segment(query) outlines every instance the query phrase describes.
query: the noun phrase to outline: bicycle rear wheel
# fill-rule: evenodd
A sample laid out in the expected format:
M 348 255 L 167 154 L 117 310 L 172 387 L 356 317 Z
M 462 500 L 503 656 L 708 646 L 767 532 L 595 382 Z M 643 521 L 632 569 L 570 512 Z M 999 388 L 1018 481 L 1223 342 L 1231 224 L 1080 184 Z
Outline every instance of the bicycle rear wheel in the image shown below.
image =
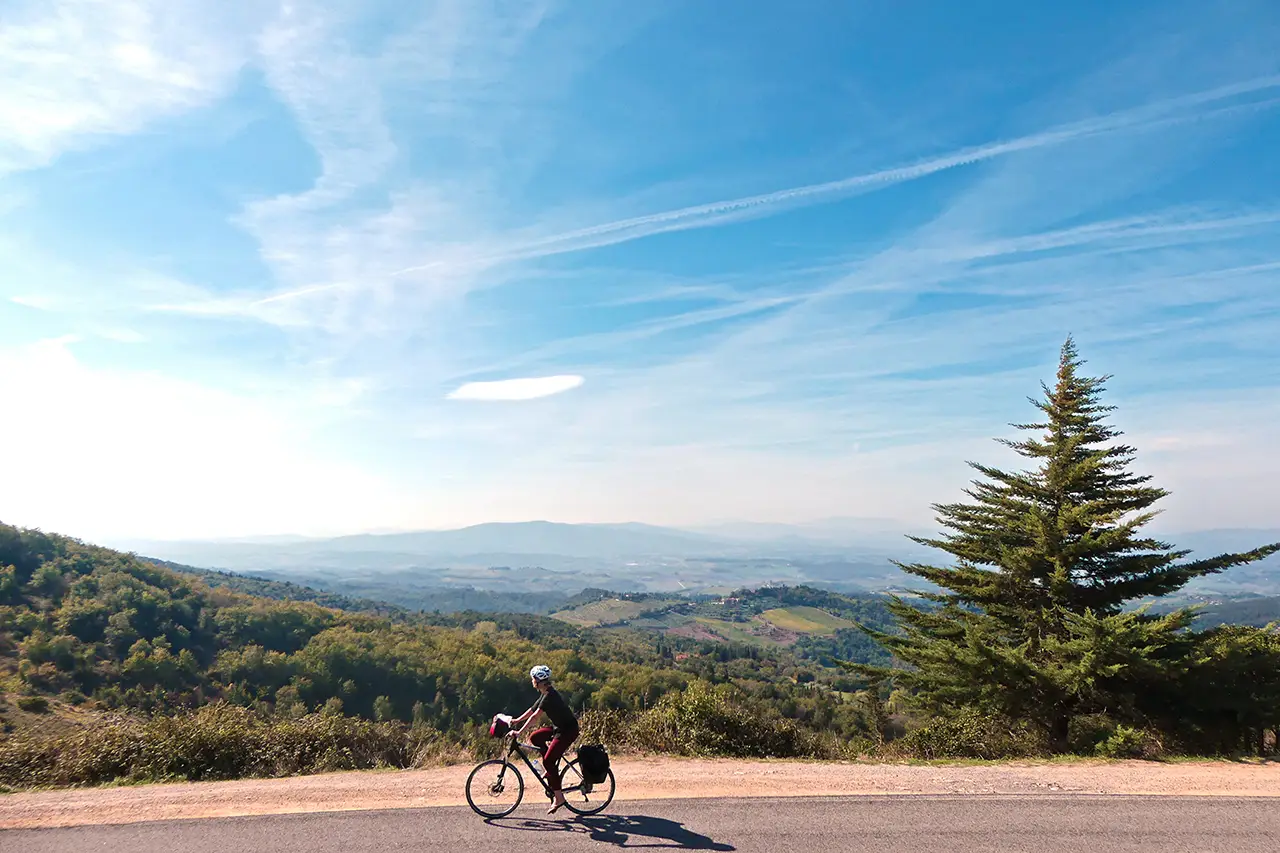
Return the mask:
M 475 812 L 487 818 L 498 818 L 510 815 L 520 804 L 525 789 L 522 776 L 514 764 L 503 759 L 493 759 L 478 764 L 468 776 L 465 792 L 468 803 Z
M 612 770 L 608 770 L 605 781 L 593 785 L 590 792 L 585 791 L 582 786 L 585 781 L 578 763 L 578 759 L 574 759 L 566 764 L 562 771 L 562 786 L 566 799 L 566 807 L 577 815 L 593 815 L 599 813 L 611 803 L 615 793 L 615 780 Z

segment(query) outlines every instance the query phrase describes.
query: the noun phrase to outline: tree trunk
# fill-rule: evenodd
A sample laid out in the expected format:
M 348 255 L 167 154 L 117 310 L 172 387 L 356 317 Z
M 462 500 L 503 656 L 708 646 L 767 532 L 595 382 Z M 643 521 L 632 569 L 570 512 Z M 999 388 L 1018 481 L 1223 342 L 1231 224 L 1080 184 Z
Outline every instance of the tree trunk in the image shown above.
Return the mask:
M 1069 738 L 1070 716 L 1064 713 L 1055 716 L 1052 720 L 1049 734 L 1051 750 L 1055 753 L 1066 753 L 1069 749 Z

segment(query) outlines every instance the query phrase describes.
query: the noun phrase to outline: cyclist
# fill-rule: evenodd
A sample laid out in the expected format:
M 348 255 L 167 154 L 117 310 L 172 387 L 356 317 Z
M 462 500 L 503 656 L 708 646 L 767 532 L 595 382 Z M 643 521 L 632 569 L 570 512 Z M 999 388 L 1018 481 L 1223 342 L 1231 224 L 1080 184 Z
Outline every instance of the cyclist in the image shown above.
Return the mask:
M 546 715 L 552 725 L 539 728 L 530 734 L 528 740 L 541 751 L 548 784 L 553 793 L 553 804 L 547 814 L 553 814 L 566 803 L 557 762 L 563 755 L 568 747 L 579 735 L 579 724 L 568 705 L 552 684 L 551 671 L 548 666 L 539 664 L 530 669 L 531 684 L 541 694 L 534 705 L 527 711 L 510 722 L 513 730 L 518 726 L 517 739 L 521 738 L 540 712 Z

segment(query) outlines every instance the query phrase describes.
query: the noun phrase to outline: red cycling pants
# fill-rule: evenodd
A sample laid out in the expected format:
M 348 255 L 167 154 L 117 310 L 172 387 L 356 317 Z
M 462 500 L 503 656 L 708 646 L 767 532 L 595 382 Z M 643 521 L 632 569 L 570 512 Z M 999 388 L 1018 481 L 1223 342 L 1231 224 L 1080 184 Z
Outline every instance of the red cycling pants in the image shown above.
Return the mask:
M 568 747 L 578 737 L 578 732 L 563 732 L 557 735 L 552 727 L 542 727 L 531 733 L 528 740 L 542 751 L 544 768 L 547 776 L 548 784 L 553 792 L 561 789 L 561 777 L 557 762 L 564 754 Z

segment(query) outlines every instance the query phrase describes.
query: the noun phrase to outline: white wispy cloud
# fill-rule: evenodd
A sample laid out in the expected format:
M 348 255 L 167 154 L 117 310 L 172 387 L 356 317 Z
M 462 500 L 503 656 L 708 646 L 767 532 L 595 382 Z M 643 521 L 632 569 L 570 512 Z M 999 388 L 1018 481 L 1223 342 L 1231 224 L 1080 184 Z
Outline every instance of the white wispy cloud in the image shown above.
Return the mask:
M 579 252 L 675 231 L 718 226 L 782 212 L 796 207 L 844 199 L 950 170 L 1033 151 L 1076 144 L 1111 135 L 1145 133 L 1183 123 L 1212 121 L 1279 105 L 1278 99 L 1251 97 L 1280 91 L 1280 76 L 1264 76 L 1120 110 L 1093 119 L 1072 122 L 1012 139 L 963 148 L 918 162 L 871 171 L 833 181 L 680 208 L 537 237 L 487 232 L 482 242 L 461 239 L 438 249 L 432 261 L 389 270 L 384 264 L 376 275 L 364 277 L 304 276 L 311 282 L 252 300 L 223 301 L 215 311 L 244 314 L 270 320 L 283 316 L 287 325 L 315 312 L 304 308 L 281 312 L 261 310 L 268 306 L 318 299 L 350 305 L 364 289 L 392 287 L 387 280 L 416 276 L 427 282 L 447 281 L 465 288 L 464 282 L 500 266 L 562 254 Z M 275 256 L 292 262 L 300 256 L 297 251 L 283 250 Z M 383 259 L 404 256 L 383 252 Z
M 559 375 L 557 376 L 518 378 L 512 379 L 466 383 L 448 394 L 448 399 L 457 400 L 486 401 L 525 401 L 557 395 L 581 386 L 585 378 L 579 375 Z
M 398 152 L 386 123 L 376 71 L 376 59 L 361 54 L 350 42 L 348 33 L 357 23 L 357 8 L 350 4 L 299 1 L 281 6 L 278 16 L 267 24 L 256 42 L 268 84 L 283 98 L 321 159 L 321 173 L 312 188 L 300 194 L 283 196 L 252 205 L 246 215 L 251 222 L 313 210 L 344 200 L 355 190 L 380 180 Z
M 135 264 L 102 259 L 90 267 L 75 263 L 56 252 L 11 234 L 4 234 L 0 241 L 0 300 L 41 312 L 43 322 L 59 323 L 81 335 L 134 344 L 154 334 L 163 338 L 174 334 L 167 318 L 152 316 L 141 306 L 160 303 L 191 303 L 208 295 L 203 289 Z
M 0 174 L 47 165 L 63 152 L 82 148 L 101 138 L 136 132 L 155 120 L 212 102 L 228 90 L 251 53 L 247 33 L 260 5 L 233 0 L 215 3 L 196 0 L 56 0 L 8 3 L 0 23 L 0 151 Z
M 1274 99 L 1238 104 L 1229 102 L 1241 96 L 1280 90 L 1280 76 L 1267 76 L 1116 112 L 1092 120 L 1076 122 L 1010 140 L 960 149 L 916 163 L 882 169 L 837 180 L 692 206 L 585 227 L 512 246 L 500 254 L 479 260 L 496 263 L 589 249 L 673 231 L 724 224 L 753 216 L 762 216 L 791 205 L 820 203 L 927 177 L 937 173 L 1026 151 L 1064 145 L 1107 134 L 1148 130 L 1174 123 L 1206 120 L 1244 110 L 1264 109 L 1280 102 Z M 401 269 L 400 275 L 431 268 L 429 264 Z
M 942 213 L 894 236 L 877 253 L 849 259 L 832 279 L 801 291 L 790 304 L 665 364 L 616 370 L 566 429 L 549 417 L 531 441 L 562 442 L 562 454 L 579 445 L 600 448 L 589 464 L 625 469 L 628 484 L 657 500 L 658 483 L 647 472 L 681 471 L 681 493 L 692 504 L 716 500 L 702 480 L 735 483 L 734 495 L 764 493 L 803 514 L 840 499 L 855 514 L 881 506 L 920 517 L 923 493 L 944 500 L 968 481 L 965 457 L 997 462 L 988 439 L 1008 422 L 1026 420 L 1022 397 L 1051 375 L 1056 348 L 1068 332 L 1074 332 L 1102 371 L 1117 372 L 1121 416 L 1138 425 L 1137 440 L 1154 433 L 1156 471 L 1178 487 L 1171 517 L 1183 525 L 1194 516 L 1197 477 L 1211 478 L 1211 465 L 1232 455 L 1262 452 L 1267 439 L 1243 425 L 1268 422 L 1252 390 L 1225 391 L 1212 401 L 1168 397 L 1171 382 L 1230 382 L 1232 360 L 1243 347 L 1262 346 L 1280 308 L 1273 275 L 1277 212 L 1173 206 L 1063 227 L 1044 227 L 1041 223 L 1078 221 L 1094 202 L 1060 190 L 1062 171 L 1074 180 L 1105 185 L 1152 155 L 1176 175 L 1178 153 L 1199 150 L 1204 127 L 1189 123 L 1092 136 L 1052 153 L 1033 148 L 1011 156 L 960 192 Z M 1222 451 L 1191 464 L 1192 445 L 1175 437 L 1216 430 L 1232 438 Z M 1265 478 L 1239 470 L 1241 489 L 1257 499 L 1240 523 L 1261 523 Z M 912 313 L 918 296 L 930 293 L 960 297 L 956 304 L 928 314 Z M 1153 432 L 1149 424 L 1168 417 L 1180 432 Z M 1169 373 L 1188 347 L 1202 354 Z M 1004 297 L 965 308 L 964 297 Z M 1166 317 L 1163 312 L 1202 305 L 1202 310 Z M 665 503 L 674 516 L 697 510 Z M 623 347 L 632 331 L 621 330 L 614 342 Z M 1223 523 L 1225 514 L 1198 523 Z M 1008 365 L 986 364 L 999 355 Z M 798 482 L 814 485 L 799 495 Z
M 106 327 L 99 330 L 100 337 L 119 343 L 130 344 L 138 344 L 146 342 L 146 336 L 135 330 L 122 327 Z
M 36 294 L 20 294 L 9 297 L 9 301 L 14 304 L 25 307 L 45 311 L 53 309 L 57 304 L 56 300 L 44 295 Z
M 430 307 L 465 292 L 493 262 L 486 240 L 498 200 L 489 208 L 478 206 L 484 176 L 471 173 L 452 179 L 443 166 L 427 163 L 428 179 L 406 177 L 406 157 L 392 130 L 386 102 L 411 103 L 409 114 L 426 126 L 425 145 L 452 136 L 452 144 L 479 142 L 466 94 L 482 96 L 510 71 L 508 64 L 543 16 L 543 4 L 506 3 L 484 4 L 442 0 L 407 9 L 394 4 L 299 2 L 286 5 L 256 41 L 268 83 L 290 109 L 320 160 L 322 171 L 311 188 L 250 203 L 237 221 L 258 241 L 262 258 L 274 273 L 272 285 L 153 304 L 153 310 L 249 320 L 301 331 L 312 329 L 343 337 L 384 337 Z M 390 17 L 397 29 L 370 47 L 352 36 L 374 12 Z M 414 275 L 401 275 L 406 264 L 426 252 L 434 259 Z
M 699 298 L 714 299 L 717 305 L 673 312 L 604 332 L 567 337 L 477 369 L 488 373 L 565 357 L 579 359 L 630 349 L 637 342 L 715 322 L 792 308 L 802 312 L 835 299 L 885 297 L 864 310 L 845 304 L 799 337 L 788 334 L 787 320 L 771 312 L 765 322 L 728 335 L 730 344 L 748 348 L 761 344 L 772 323 L 779 323 L 778 333 L 768 337 L 769 348 L 759 350 L 768 359 L 779 359 L 790 338 L 814 357 L 803 364 L 776 362 L 793 370 L 817 370 L 813 363 L 850 338 L 886 321 L 893 311 L 907 306 L 917 292 L 933 289 L 976 296 L 1035 297 L 1031 304 L 954 308 L 930 318 L 912 318 L 896 324 L 929 337 L 970 318 L 980 327 L 994 315 L 1010 319 L 1002 328 L 1032 336 L 1040 334 L 1055 302 L 1066 307 L 1080 303 L 1082 283 L 1106 264 L 1108 298 L 1147 299 L 1150 305 L 1175 305 L 1218 295 L 1226 282 L 1265 293 L 1275 262 L 1238 266 L 1239 254 L 1212 253 L 1212 249 L 1251 238 L 1264 240 L 1280 226 L 1280 210 L 1214 217 L 1183 208 L 1016 235 L 1003 234 L 959 242 L 939 234 L 937 242 L 911 242 L 907 249 L 895 244 L 867 258 L 851 258 L 798 274 L 759 273 L 752 278 L 749 296 L 723 281 L 699 285 L 694 283 L 637 293 L 634 299 L 609 300 L 608 304 Z M 901 371 L 933 365 L 940 354 L 921 348 L 895 352 L 896 340 L 891 334 L 858 342 L 867 356 L 865 364 L 891 364 Z M 841 375 L 850 379 L 882 372 L 870 367 L 852 373 L 848 364 Z M 1147 266 L 1135 267 L 1130 259 L 1141 257 Z M 1187 250 L 1198 249 L 1197 260 L 1186 257 Z M 866 327 L 857 326 L 860 315 L 866 317 Z

